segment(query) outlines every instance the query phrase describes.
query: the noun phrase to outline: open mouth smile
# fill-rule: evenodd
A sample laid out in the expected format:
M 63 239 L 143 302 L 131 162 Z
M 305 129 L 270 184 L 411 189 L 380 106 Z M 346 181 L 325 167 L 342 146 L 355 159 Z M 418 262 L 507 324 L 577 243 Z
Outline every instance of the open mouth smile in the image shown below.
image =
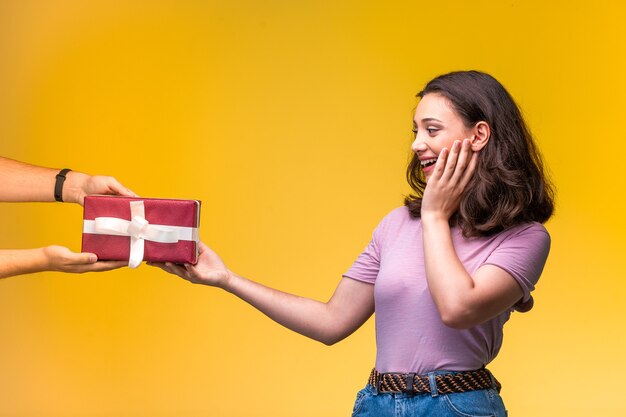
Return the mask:
M 437 158 L 430 158 L 432 159 L 428 159 L 420 161 L 420 163 L 422 168 L 426 168 L 435 164 L 437 160 Z

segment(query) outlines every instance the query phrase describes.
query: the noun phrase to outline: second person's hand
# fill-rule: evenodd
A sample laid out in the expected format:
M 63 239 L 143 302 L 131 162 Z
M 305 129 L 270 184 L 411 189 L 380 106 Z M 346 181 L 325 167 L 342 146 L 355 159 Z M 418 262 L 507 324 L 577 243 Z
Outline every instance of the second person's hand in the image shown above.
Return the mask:
M 162 263 L 148 262 L 149 265 L 161 268 L 165 271 L 176 275 L 192 283 L 201 284 L 222 288 L 226 287 L 232 274 L 221 259 L 215 252 L 202 242 L 199 242 L 199 259 L 196 265 L 187 264 L 181 265 L 168 262 Z

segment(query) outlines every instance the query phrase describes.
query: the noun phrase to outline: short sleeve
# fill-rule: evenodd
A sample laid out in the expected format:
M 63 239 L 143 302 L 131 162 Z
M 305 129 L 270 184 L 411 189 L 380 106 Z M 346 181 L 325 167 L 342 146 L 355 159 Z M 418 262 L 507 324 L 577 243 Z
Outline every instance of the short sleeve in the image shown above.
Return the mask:
M 533 223 L 516 229 L 493 251 L 484 263 L 497 266 L 508 272 L 516 281 L 523 291 L 523 298 L 514 306 L 515 310 L 522 312 L 530 311 L 534 302 L 531 294 L 542 272 L 549 253 L 551 241 L 550 237 L 544 226 L 538 223 Z
M 368 283 L 374 284 L 378 275 L 380 269 L 381 249 L 386 219 L 383 219 L 374 231 L 373 234 L 372 239 L 364 250 L 358 257 L 351 267 L 343 276 L 349 278 Z

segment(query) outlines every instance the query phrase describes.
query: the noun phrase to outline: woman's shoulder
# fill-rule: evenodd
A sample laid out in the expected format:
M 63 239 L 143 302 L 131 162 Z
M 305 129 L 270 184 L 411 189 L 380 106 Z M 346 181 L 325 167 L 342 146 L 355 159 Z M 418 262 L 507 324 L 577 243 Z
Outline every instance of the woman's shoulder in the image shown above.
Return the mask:
M 537 222 L 532 222 L 522 223 L 511 227 L 501 232 L 511 235 L 538 234 L 543 234 L 549 236 L 549 233 L 544 224 Z
M 523 242 L 535 244 L 543 244 L 549 247 L 551 242 L 551 238 L 549 233 L 544 224 L 537 222 L 528 222 L 516 225 L 504 230 L 498 234 L 502 240 L 507 241 L 513 240 Z
M 413 218 L 410 214 L 408 207 L 404 206 L 400 206 L 393 209 L 382 219 L 381 224 L 384 223 L 398 224 L 408 222 L 416 222 L 420 219 Z
M 408 209 L 406 206 L 401 206 L 393 209 L 384 216 L 377 226 L 378 234 L 383 233 L 385 234 L 390 233 L 394 234 L 410 225 L 414 225 L 418 223 L 419 219 L 412 218 Z

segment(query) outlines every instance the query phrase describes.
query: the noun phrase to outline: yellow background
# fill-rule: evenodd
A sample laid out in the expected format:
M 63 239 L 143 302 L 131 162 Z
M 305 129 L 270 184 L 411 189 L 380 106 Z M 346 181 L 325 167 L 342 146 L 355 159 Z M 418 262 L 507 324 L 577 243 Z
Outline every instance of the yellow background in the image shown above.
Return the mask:
M 480 69 L 501 80 L 521 106 L 541 148 L 558 189 L 557 214 L 547 225 L 554 239 L 551 254 L 535 294 L 536 306 L 530 314 L 515 314 L 506 326 L 503 350 L 491 367 L 504 386 L 502 394 L 512 416 L 623 416 L 626 412 L 623 376 L 626 369 L 624 242 L 624 130 L 625 64 L 624 6 L 618 1 L 304 1 L 164 1 L 1 0 L 0 5 L 0 155 L 36 164 L 112 175 L 143 196 L 200 199 L 202 203 L 201 237 L 218 251 L 233 270 L 268 285 L 305 296 L 327 300 L 344 271 L 366 245 L 376 224 L 389 211 L 403 202 L 414 96 L 431 77 L 456 69 Z M 281 328 L 233 296 L 212 288 L 196 286 L 143 264 L 139 269 L 78 276 L 47 272 L 0 281 L 0 416 L 348 416 L 375 358 L 373 319 L 349 339 L 329 348 Z M 81 208 L 72 204 L 0 204 L 0 248 L 25 248 L 58 243 L 80 251 Z

